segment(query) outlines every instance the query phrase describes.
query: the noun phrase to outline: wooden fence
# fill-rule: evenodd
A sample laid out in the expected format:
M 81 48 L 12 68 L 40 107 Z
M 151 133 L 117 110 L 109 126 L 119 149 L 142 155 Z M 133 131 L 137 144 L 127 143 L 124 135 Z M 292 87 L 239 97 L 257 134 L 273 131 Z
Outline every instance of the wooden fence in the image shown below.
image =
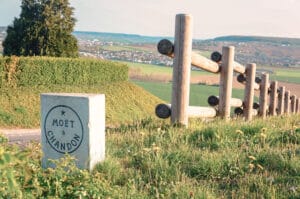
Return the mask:
M 235 114 L 243 116 L 248 122 L 257 115 L 264 119 L 268 115 L 286 115 L 299 113 L 299 99 L 284 87 L 278 87 L 278 82 L 274 81 L 270 82 L 269 78 L 269 74 L 265 73 L 260 77 L 256 77 L 256 64 L 251 63 L 244 66 L 234 61 L 234 46 L 222 47 L 222 54 L 218 52 L 213 52 L 210 60 L 192 51 L 192 16 L 185 14 L 177 14 L 175 24 L 175 36 L 174 45 L 171 41 L 164 39 L 157 44 L 158 51 L 162 54 L 173 58 L 173 66 L 172 97 L 171 104 L 158 104 L 155 110 L 157 116 L 161 118 L 167 118 L 171 116 L 171 123 L 188 126 L 188 117 L 203 117 L 205 118 L 218 116 L 226 120 L 230 120 L 231 107 L 235 107 Z M 203 107 L 189 106 L 190 78 L 191 65 L 206 71 L 220 74 L 219 96 L 210 96 L 207 101 L 212 107 Z M 244 100 L 232 98 L 232 85 L 234 73 L 237 73 L 237 81 L 245 85 Z M 254 94 L 255 90 L 259 91 L 259 104 L 254 102 Z

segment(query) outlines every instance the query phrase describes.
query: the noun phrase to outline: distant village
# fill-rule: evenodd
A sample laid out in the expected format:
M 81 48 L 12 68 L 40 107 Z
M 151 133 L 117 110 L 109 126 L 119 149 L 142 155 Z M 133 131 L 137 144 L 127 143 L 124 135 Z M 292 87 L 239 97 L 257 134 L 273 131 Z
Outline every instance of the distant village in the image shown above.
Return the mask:
M 149 64 L 169 66 L 172 66 L 173 62 L 172 59 L 165 56 L 161 55 L 157 52 L 153 52 L 155 51 L 155 45 L 153 45 L 153 51 L 147 50 L 148 51 L 142 50 L 107 50 L 103 47 L 108 46 L 113 46 L 118 47 L 127 46 L 130 44 L 118 42 L 102 42 L 96 39 L 92 40 L 85 40 L 79 39 L 78 44 L 79 44 L 80 54 L 82 56 L 99 58 L 101 59 L 114 60 L 132 62 L 138 63 Z
M 300 67 L 300 60 L 297 56 L 289 55 L 289 51 L 285 52 L 285 48 L 289 47 L 282 43 L 278 48 L 278 44 L 270 44 L 266 46 L 264 44 L 257 42 L 253 42 L 249 43 L 245 42 L 239 42 L 233 43 L 225 42 L 204 41 L 200 42 L 193 42 L 193 50 L 213 52 L 217 50 L 221 52 L 222 46 L 231 45 L 235 46 L 236 61 L 243 64 L 252 63 L 256 63 L 262 66 L 287 67 L 291 67 L 295 66 Z M 156 49 L 156 44 L 152 44 L 152 49 L 147 51 L 141 50 L 134 50 L 130 49 L 126 50 L 109 50 L 105 49 L 105 46 L 111 46 L 117 47 L 128 46 L 133 45 L 125 43 L 117 42 L 102 42 L 98 40 L 88 40 L 79 40 L 80 52 L 82 56 L 96 57 L 101 59 L 116 60 L 132 62 L 157 65 L 172 66 L 173 62 L 171 58 L 166 57 L 159 54 Z M 138 49 L 137 45 L 138 46 L 144 44 L 133 44 Z
M 243 64 L 252 63 L 256 63 L 261 66 L 282 67 L 300 67 L 300 46 L 296 43 L 291 46 L 289 44 L 274 42 L 232 42 L 208 40 L 199 40 L 193 42 L 193 49 L 199 52 L 206 52 L 221 51 L 222 46 L 231 45 L 235 46 L 235 57 L 236 61 Z M 108 60 L 113 60 L 157 65 L 168 66 L 172 66 L 173 62 L 171 58 L 158 54 L 156 47 L 156 43 L 141 43 L 137 42 L 133 43 L 128 43 L 121 41 L 117 41 L 113 39 L 90 38 L 86 37 L 80 38 L 78 37 L 79 52 L 81 57 L 90 57 Z M 4 40 L 6 33 L 5 27 L 0 27 L 0 44 Z M 3 50 L 2 45 L 0 45 L 0 56 Z M 206 57 L 210 57 L 207 53 Z

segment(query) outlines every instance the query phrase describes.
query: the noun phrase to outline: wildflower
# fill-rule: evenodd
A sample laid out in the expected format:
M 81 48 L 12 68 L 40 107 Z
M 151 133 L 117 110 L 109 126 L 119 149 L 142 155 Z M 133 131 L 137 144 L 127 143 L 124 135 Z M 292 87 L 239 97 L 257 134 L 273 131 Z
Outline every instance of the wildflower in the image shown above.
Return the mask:
M 265 127 L 261 129 L 261 133 L 265 133 L 267 131 L 267 127 L 266 129 Z
M 140 133 L 141 136 L 144 136 L 145 134 L 142 130 Z
M 236 130 L 236 133 L 240 135 L 243 135 L 244 134 L 243 131 L 239 130 Z
M 255 165 L 261 170 L 265 169 L 262 167 L 264 166 L 262 166 L 259 164 Z
M 152 147 L 153 152 L 158 152 L 160 149 L 161 148 L 157 146 L 153 146 L 155 147 Z
M 293 127 L 293 129 L 297 129 L 298 128 L 295 124 Z
M 194 197 L 194 193 L 191 191 L 190 190 L 189 197 L 192 198 Z
M 264 139 L 266 139 L 266 137 L 267 137 L 265 133 L 260 133 L 260 137 Z
M 256 160 L 256 158 L 255 157 L 250 155 L 250 156 L 247 157 L 252 160 Z
M 255 167 L 255 165 L 251 163 L 248 165 L 250 171 L 252 171 Z
M 150 152 L 152 150 L 149 148 L 143 148 L 143 151 L 146 152 Z

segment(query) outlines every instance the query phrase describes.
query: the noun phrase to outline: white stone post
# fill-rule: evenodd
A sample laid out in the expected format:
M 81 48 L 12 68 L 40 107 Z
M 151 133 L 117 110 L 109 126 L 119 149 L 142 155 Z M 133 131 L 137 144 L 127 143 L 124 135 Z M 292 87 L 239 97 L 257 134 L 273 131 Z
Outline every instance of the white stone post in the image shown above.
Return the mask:
M 42 148 L 43 154 L 42 165 L 44 168 L 51 167 L 56 167 L 47 160 L 56 160 L 62 158 L 65 154 L 69 154 L 76 159 L 76 164 L 78 168 L 92 170 L 94 166 L 105 158 L 105 95 L 101 94 L 78 94 L 56 93 L 49 93 L 45 94 L 41 94 L 41 124 Z

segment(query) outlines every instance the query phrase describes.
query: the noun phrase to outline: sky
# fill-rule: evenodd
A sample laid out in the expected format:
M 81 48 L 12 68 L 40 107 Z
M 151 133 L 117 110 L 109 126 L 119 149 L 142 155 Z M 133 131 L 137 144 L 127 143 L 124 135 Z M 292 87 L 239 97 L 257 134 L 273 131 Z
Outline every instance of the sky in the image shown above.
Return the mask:
M 119 33 L 136 34 L 152 36 L 174 36 L 176 14 L 184 13 L 192 15 L 193 19 L 193 38 L 200 39 L 214 38 L 219 36 L 232 35 L 252 35 L 300 38 L 300 0 L 202 0 L 70 0 L 71 6 L 74 6 L 74 16 L 77 20 L 75 30 L 82 31 L 111 32 Z M 12 23 L 14 17 L 19 17 L 21 0 L 0 0 L 0 26 L 6 26 Z

